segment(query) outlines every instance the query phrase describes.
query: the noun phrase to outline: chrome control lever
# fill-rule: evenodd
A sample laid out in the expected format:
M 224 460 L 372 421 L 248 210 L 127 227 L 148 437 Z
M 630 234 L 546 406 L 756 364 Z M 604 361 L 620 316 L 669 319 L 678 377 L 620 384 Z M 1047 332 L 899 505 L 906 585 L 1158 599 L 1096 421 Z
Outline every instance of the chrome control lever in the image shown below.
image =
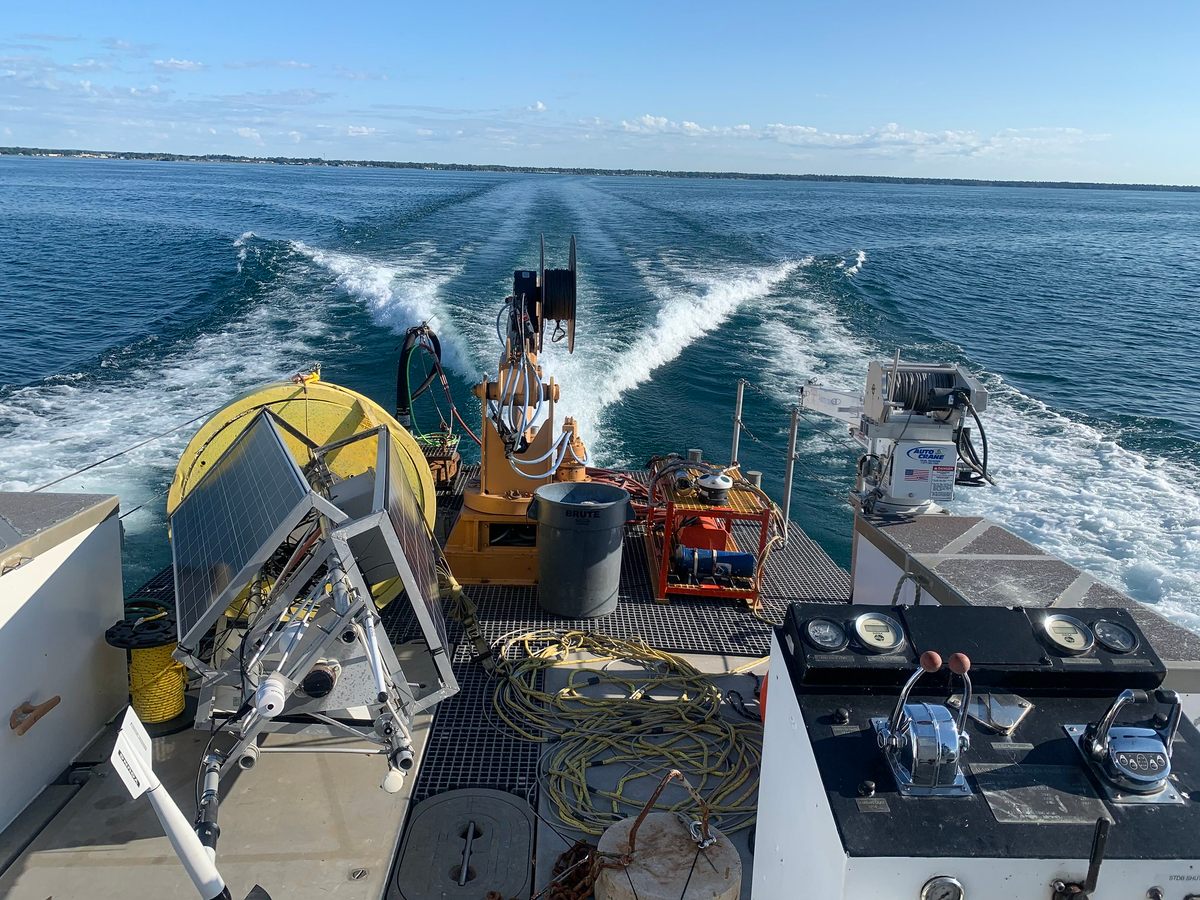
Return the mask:
M 1165 787 L 1171 770 L 1172 747 L 1182 716 L 1182 703 L 1174 691 L 1156 690 L 1153 697 L 1144 690 L 1125 689 L 1120 693 L 1098 722 L 1087 727 L 1081 740 L 1081 749 L 1112 783 L 1126 790 L 1140 794 L 1158 793 Z M 1118 726 L 1114 724 L 1122 708 L 1132 704 L 1148 704 L 1156 701 L 1170 705 L 1170 711 L 1161 727 Z
M 945 705 L 922 702 L 909 702 L 910 695 L 922 675 L 939 671 L 943 665 L 942 657 L 934 651 L 926 651 L 920 657 L 920 666 L 906 682 L 889 719 L 872 719 L 879 745 L 892 768 L 900 793 L 907 795 L 958 796 L 968 795 L 970 791 L 960 766 L 960 759 L 969 746 L 966 724 L 972 689 L 969 675 L 970 661 L 966 654 L 956 653 L 949 658 L 948 667 L 963 680 L 963 701 L 956 718 Z

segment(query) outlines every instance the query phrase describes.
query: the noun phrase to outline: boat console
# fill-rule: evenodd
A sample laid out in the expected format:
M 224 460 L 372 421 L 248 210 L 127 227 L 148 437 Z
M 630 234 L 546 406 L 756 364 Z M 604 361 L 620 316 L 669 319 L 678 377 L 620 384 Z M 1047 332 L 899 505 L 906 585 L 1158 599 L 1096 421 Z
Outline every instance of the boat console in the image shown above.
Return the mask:
M 800 882 L 809 896 L 977 900 L 984 898 L 1200 898 L 1200 735 L 1183 714 L 1179 696 L 1161 687 L 1167 668 L 1130 614 L 1119 608 L 1056 610 L 794 603 L 773 638 L 761 781 L 776 787 L 760 796 L 753 885 L 755 898 L 792 898 Z

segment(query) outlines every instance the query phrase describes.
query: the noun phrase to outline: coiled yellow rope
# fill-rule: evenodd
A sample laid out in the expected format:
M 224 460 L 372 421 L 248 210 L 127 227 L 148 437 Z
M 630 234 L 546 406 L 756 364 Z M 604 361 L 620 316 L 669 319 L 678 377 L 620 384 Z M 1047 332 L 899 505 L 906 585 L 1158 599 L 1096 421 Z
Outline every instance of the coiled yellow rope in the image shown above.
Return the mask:
M 175 642 L 158 647 L 130 650 L 129 682 L 132 706 L 143 723 L 152 724 L 166 721 L 174 718 L 183 712 L 185 704 L 186 675 L 184 666 L 172 658 Z
M 634 793 L 629 789 L 642 778 L 653 787 L 669 769 L 679 769 L 708 802 L 718 827 L 729 833 L 749 826 L 754 821 L 763 730 L 757 722 L 732 722 L 721 715 L 722 694 L 719 686 L 681 657 L 651 647 L 644 642 L 585 632 L 543 630 L 512 637 L 496 650 L 502 660 L 512 651 L 523 650 L 495 690 L 492 707 L 502 721 L 525 740 L 550 743 L 539 762 L 539 783 L 563 824 L 592 835 L 641 809 L 648 791 Z M 612 765 L 624 768 L 612 790 L 601 790 L 587 780 L 589 768 Z M 547 668 L 569 667 L 566 686 L 552 693 L 541 688 Z M 689 796 L 662 797 L 654 808 L 681 813 L 693 809 Z M 609 669 L 617 661 L 632 664 L 635 668 Z M 733 671 L 738 673 L 761 661 L 757 660 Z

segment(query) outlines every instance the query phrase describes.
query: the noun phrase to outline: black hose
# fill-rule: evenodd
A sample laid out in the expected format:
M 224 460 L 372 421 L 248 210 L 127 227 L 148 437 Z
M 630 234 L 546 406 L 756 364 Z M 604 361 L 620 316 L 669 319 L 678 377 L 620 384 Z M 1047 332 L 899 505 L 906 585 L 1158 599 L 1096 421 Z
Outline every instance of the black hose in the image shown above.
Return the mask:
M 396 385 L 396 414 L 403 424 L 408 421 L 411 415 L 411 401 L 422 395 L 431 385 L 437 376 L 441 358 L 441 346 L 436 334 L 425 325 L 412 327 L 406 332 L 397 366 Z M 436 364 L 416 389 L 412 389 L 410 383 L 410 369 L 412 357 L 419 349 L 432 354 Z
M 981 437 L 982 451 L 982 458 L 980 462 L 981 475 L 986 481 L 993 482 L 988 473 L 988 466 L 989 454 L 987 436 L 982 422 L 969 398 L 967 400 L 967 408 L 975 422 L 979 431 Z
M 576 307 L 576 272 L 571 269 L 560 269 L 556 270 L 546 269 L 544 275 L 544 283 L 542 289 L 542 303 L 543 319 L 568 321 L 575 319 Z

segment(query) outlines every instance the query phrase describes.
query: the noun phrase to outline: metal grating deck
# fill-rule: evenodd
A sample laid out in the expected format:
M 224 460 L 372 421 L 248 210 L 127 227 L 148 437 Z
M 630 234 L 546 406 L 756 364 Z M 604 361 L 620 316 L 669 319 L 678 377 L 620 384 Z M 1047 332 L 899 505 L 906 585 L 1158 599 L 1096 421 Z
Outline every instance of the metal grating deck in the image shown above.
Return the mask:
M 466 788 L 487 787 L 526 797 L 530 796 L 536 783 L 538 759 L 544 745 L 522 740 L 497 724 L 492 709 L 494 682 L 481 666 L 462 661 L 454 666 L 461 692 L 437 705 L 433 725 L 423 751 L 412 797 L 417 802 L 444 791 Z
M 793 525 L 789 543 L 773 552 L 766 566 L 762 596 L 764 618 L 755 617 L 742 602 L 678 597 L 665 604 L 653 599 L 643 527 L 630 525 L 625 536 L 618 607 L 611 615 L 590 619 L 566 619 L 549 614 L 537 604 L 537 587 L 474 585 L 463 588 L 476 605 L 483 636 L 492 643 L 507 634 L 544 629 L 579 629 L 641 639 L 658 648 L 672 652 L 754 657 L 769 651 L 770 620 L 780 621 L 790 600 L 849 603 L 850 579 L 814 541 Z M 499 725 L 492 710 L 493 681 L 483 668 L 470 661 L 474 649 L 463 641 L 463 629 L 456 620 L 446 620 L 461 692 L 439 704 L 421 757 L 411 799 L 415 803 L 442 792 L 463 788 L 491 788 L 522 796 L 536 806 L 538 759 L 545 745 L 524 741 Z M 421 639 L 421 632 L 408 602 L 392 602 L 381 615 L 393 645 Z M 435 532 L 443 543 L 461 508 L 461 494 L 474 469 L 466 466 L 451 486 L 438 492 L 439 517 Z M 169 566 L 127 598 L 173 604 L 173 572 Z M 644 481 L 643 471 L 627 473 Z
M 537 588 L 470 584 L 463 589 L 476 605 L 482 633 L 490 643 L 508 634 L 544 629 L 574 629 L 596 631 L 624 638 L 637 637 L 658 648 L 673 652 L 759 657 L 769 653 L 770 624 L 752 615 L 743 602 L 672 597 L 665 605 L 653 599 L 642 526 L 630 526 L 625 533 L 619 603 L 613 614 L 593 619 L 566 619 L 545 611 L 537 603 Z M 449 637 L 456 647 L 454 664 L 461 688 L 459 695 L 439 703 L 414 790 L 415 802 L 443 791 L 469 787 L 493 788 L 532 798 L 536 785 L 538 757 L 544 745 L 524 742 L 496 724 L 491 706 L 494 683 L 482 668 L 469 662 L 473 649 L 463 641 L 461 624 L 449 619 Z M 787 545 L 773 552 L 767 564 L 762 595 L 764 618 L 780 622 L 789 600 L 804 600 L 843 603 L 849 602 L 850 577 L 810 538 L 794 525 Z M 401 643 L 420 638 L 419 628 L 407 603 L 392 603 L 382 615 L 392 643 Z M 460 491 L 470 473 L 465 469 L 456 484 Z

